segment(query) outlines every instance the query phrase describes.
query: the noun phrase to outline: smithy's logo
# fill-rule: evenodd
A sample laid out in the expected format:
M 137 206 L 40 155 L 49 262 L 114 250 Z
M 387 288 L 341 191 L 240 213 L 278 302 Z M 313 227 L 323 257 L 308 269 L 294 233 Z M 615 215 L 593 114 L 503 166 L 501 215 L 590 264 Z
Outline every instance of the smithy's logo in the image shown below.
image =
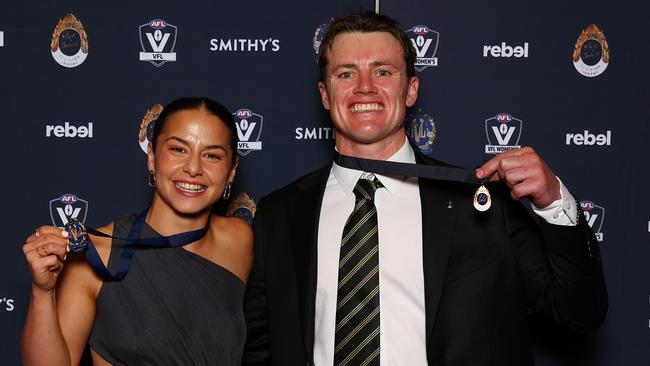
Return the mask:
M 80 198 L 73 194 L 64 194 L 57 198 L 50 200 L 49 207 L 50 205 L 50 213 L 53 225 L 56 226 L 61 227 L 68 223 L 70 219 L 74 218 L 79 220 L 85 222 L 88 209 L 88 202 Z
M 602 231 L 603 222 L 604 222 L 605 211 L 604 207 L 597 205 L 591 201 L 581 201 L 580 204 L 588 224 L 593 230 L 598 241 L 602 242 L 604 237 L 604 233 Z
M 439 39 L 439 32 L 433 30 L 425 25 L 417 25 L 406 31 L 416 51 L 416 55 L 415 70 L 420 72 L 429 67 L 438 66 L 438 59 L 436 55 Z
M 147 23 L 139 26 L 139 31 L 140 41 L 142 48 L 142 52 L 140 52 L 140 60 L 149 62 L 158 68 L 168 62 L 176 61 L 176 53 L 174 52 L 177 36 L 177 27 L 161 19 L 155 19 Z
M 520 147 L 519 140 L 521 136 L 522 126 L 522 120 L 518 119 L 507 113 L 500 113 L 494 117 L 490 118 L 485 121 L 485 127 L 488 143 L 485 147 L 485 153 L 490 154 L 497 154 L 509 150 L 515 149 Z
M 249 109 L 242 108 L 233 113 L 235 119 L 238 138 L 239 140 L 237 148 L 239 155 L 244 156 L 248 154 L 253 150 L 262 150 L 262 143 L 260 140 L 263 123 L 263 116 L 255 113 Z

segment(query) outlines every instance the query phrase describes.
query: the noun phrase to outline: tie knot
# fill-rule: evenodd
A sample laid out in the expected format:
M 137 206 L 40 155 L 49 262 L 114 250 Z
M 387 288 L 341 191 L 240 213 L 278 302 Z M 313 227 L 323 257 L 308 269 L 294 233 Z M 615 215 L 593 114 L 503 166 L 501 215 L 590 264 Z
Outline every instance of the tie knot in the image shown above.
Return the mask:
M 375 192 L 378 188 L 382 188 L 383 186 L 379 180 L 374 176 L 372 180 L 361 177 L 357 182 L 355 186 L 353 191 L 357 200 L 360 200 L 364 199 L 369 200 L 373 200 Z

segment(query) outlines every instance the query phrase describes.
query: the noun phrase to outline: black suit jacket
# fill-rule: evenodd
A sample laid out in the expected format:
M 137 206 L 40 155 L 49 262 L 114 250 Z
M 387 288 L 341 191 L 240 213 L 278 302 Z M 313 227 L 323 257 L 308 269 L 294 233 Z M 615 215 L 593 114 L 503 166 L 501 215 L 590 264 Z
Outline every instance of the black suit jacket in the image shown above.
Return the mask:
M 494 200 L 491 209 L 482 213 L 473 209 L 472 200 L 476 186 L 466 184 L 419 179 L 422 208 L 423 262 L 425 290 L 427 362 L 432 366 L 503 365 L 521 366 L 534 364 L 528 340 L 527 316 L 535 313 L 580 331 L 596 328 L 603 322 L 607 309 L 607 298 L 597 241 L 579 209 L 579 225 L 574 227 L 558 226 L 536 222 L 521 204 L 512 200 L 507 189 L 499 183 L 489 185 Z M 245 310 L 248 332 L 244 356 L 244 365 L 311 365 L 313 352 L 317 241 L 321 203 L 331 163 L 260 200 L 254 222 L 255 258 L 246 293 Z M 447 165 L 419 155 L 419 163 Z

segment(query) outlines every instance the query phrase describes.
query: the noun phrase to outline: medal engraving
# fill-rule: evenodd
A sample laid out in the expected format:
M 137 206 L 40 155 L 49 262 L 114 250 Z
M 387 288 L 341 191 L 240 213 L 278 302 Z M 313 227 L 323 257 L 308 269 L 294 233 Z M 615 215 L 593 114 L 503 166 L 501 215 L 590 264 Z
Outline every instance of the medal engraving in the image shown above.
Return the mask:
M 481 212 L 487 211 L 491 206 L 491 197 L 489 192 L 487 188 L 482 184 L 476 191 L 474 196 L 473 203 L 475 209 Z
M 86 246 L 89 240 L 87 230 L 84 224 L 80 221 L 76 219 L 72 219 L 65 225 L 65 229 L 69 234 L 68 240 L 69 242 L 69 246 L 72 251 L 79 252 L 83 250 Z

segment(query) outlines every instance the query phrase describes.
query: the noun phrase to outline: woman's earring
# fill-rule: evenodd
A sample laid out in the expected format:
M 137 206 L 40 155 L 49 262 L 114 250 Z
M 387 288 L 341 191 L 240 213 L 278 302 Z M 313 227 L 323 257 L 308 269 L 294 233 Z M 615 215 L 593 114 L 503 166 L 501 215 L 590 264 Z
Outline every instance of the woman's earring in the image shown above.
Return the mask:
M 156 179 L 154 171 L 149 171 L 148 174 L 148 180 L 147 182 L 149 187 L 154 188 L 156 185 Z
M 223 199 L 227 200 L 231 195 L 232 183 L 228 182 L 225 187 L 222 195 Z

